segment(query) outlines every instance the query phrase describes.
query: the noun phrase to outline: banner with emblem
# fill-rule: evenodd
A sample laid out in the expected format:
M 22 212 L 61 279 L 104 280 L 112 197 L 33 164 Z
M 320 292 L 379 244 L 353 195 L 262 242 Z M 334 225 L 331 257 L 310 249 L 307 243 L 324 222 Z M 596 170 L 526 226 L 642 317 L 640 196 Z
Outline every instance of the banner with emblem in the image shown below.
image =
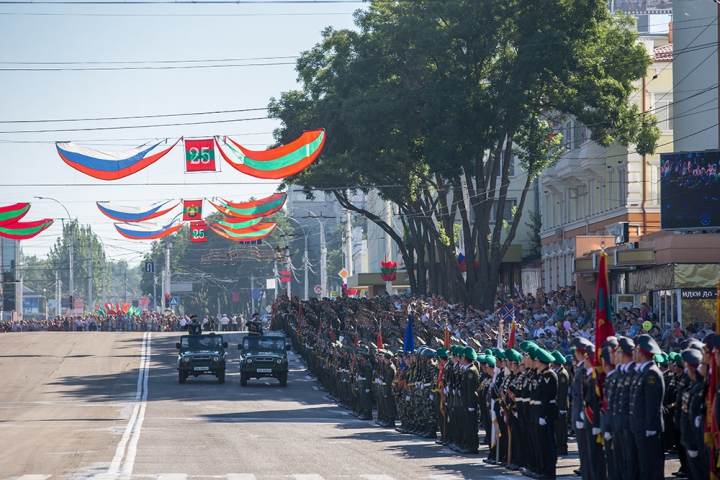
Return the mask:
M 213 139 L 200 139 L 196 140 L 185 140 L 185 160 L 186 172 L 212 172 L 216 171 L 215 149 Z
M 204 221 L 200 220 L 201 221 L 194 221 L 190 222 L 190 239 L 191 243 L 201 243 L 207 241 L 207 227 Z
M 603 251 L 600 255 L 597 289 L 596 307 L 595 342 L 595 351 L 594 366 L 601 366 L 602 345 L 606 342 L 608 337 L 615 335 L 613 324 L 611 323 L 612 313 L 611 300 L 608 281 L 607 263 L 606 261 L 607 253 Z
M 202 217 L 202 213 L 203 199 L 199 200 L 183 200 L 183 221 L 189 221 L 200 220 Z

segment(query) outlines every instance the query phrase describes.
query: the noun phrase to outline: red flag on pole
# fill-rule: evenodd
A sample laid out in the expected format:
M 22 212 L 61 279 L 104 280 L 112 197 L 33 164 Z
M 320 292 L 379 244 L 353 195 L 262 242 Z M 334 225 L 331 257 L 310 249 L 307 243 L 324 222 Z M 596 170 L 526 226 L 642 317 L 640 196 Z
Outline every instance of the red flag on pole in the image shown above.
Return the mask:
M 444 345 L 443 345 L 445 349 L 449 349 L 450 345 L 450 333 L 448 325 L 446 324 L 445 328 L 444 341 Z
M 597 290 L 596 307 L 595 342 L 595 351 L 594 366 L 601 366 L 601 345 L 606 341 L 608 337 L 615 335 L 613 324 L 610 319 L 612 314 L 610 300 L 610 293 L 608 285 L 608 277 L 606 259 L 607 253 L 603 251 L 600 255 Z
M 513 320 L 511 324 L 511 328 L 508 341 L 507 348 L 510 349 L 514 348 L 514 346 L 516 339 L 516 322 L 513 318 Z
M 377 341 L 376 341 L 378 350 L 379 349 L 384 349 L 384 346 L 382 341 L 381 328 L 381 324 L 380 324 L 377 336 Z
M 320 319 L 319 324 L 318 334 L 322 333 L 322 329 L 323 325 L 321 320 Z
M 331 327 L 330 334 L 329 333 L 331 342 L 335 342 L 335 336 L 334 331 Z
M 358 345 L 358 333 L 356 332 L 355 331 L 353 341 L 354 347 L 357 347 Z

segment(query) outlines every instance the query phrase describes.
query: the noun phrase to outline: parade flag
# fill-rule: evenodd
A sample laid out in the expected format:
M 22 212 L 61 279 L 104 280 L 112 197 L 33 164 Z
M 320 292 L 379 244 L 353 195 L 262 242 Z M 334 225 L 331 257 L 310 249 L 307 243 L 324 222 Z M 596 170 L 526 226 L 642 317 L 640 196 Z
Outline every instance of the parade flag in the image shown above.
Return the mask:
M 331 328 L 329 334 L 331 342 L 335 343 L 335 336 L 334 329 Z
M 380 322 L 379 324 L 379 328 L 376 341 L 377 347 L 379 349 L 384 349 L 384 345 L 382 339 L 382 332 L 381 334 L 382 327 Z
M 408 323 L 406 329 L 403 350 L 405 352 L 410 352 L 415 350 L 414 343 L 413 324 L 413 320 L 411 314 L 408 314 Z
M 516 323 L 515 319 L 513 319 L 511 324 L 511 328 L 508 340 L 507 348 L 510 349 L 514 348 L 514 346 L 516 339 Z
M 186 172 L 212 172 L 216 171 L 216 165 L 214 143 L 214 139 L 185 140 L 185 158 Z
M 299 303 L 298 313 L 298 317 L 304 316 L 303 315 L 303 304 L 301 300 Z
M 291 281 L 291 271 L 289 270 L 283 270 L 280 272 L 281 276 L 281 282 L 286 283 L 292 282 Z
M 451 340 L 450 339 L 450 332 L 448 324 L 446 322 L 445 328 L 444 343 L 443 347 L 448 350 L 450 347 Z
M 183 221 L 201 220 L 202 216 L 202 212 L 203 200 L 183 200 Z
M 354 347 L 357 347 L 358 345 L 358 333 L 356 332 L 354 332 L 353 343 Z
M 190 239 L 191 243 L 198 243 L 207 242 L 207 227 L 204 221 L 200 220 L 201 221 L 194 221 L 190 222 Z
M 322 333 L 322 326 L 323 328 L 322 320 L 319 320 L 319 323 L 318 334 Z
M 607 253 L 603 251 L 600 255 L 597 290 L 596 307 L 595 340 L 595 351 L 594 366 L 597 367 L 601 365 L 602 346 L 606 341 L 608 337 L 615 335 L 614 328 L 611 321 L 612 315 L 610 293 L 608 285 L 608 276 L 606 259 Z

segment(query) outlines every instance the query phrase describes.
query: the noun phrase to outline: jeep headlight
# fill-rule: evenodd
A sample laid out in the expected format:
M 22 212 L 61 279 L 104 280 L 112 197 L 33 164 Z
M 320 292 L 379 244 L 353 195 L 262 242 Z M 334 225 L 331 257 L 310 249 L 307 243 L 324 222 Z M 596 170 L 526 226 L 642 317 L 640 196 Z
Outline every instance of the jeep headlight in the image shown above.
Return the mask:
M 281 365 L 283 362 L 281 358 L 279 358 L 276 360 L 277 364 Z
M 186 363 L 190 363 L 192 360 L 193 359 L 189 356 L 185 356 L 184 358 L 183 356 L 183 361 Z
M 246 360 L 246 364 L 251 364 L 253 362 L 252 358 L 247 358 Z
M 220 360 L 218 356 L 213 356 L 212 358 L 213 362 L 217 362 L 216 363 L 220 361 L 218 360 Z

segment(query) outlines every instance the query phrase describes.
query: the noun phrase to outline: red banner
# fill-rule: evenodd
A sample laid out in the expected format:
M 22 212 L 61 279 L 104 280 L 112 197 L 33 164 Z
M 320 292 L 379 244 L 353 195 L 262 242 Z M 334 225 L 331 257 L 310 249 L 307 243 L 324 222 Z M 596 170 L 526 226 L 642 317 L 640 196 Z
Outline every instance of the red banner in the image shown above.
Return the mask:
M 600 256 L 597 286 L 596 311 L 596 323 L 595 328 L 596 340 L 594 365 L 601 365 L 601 357 L 602 353 L 601 348 L 609 336 L 614 336 L 614 328 L 612 322 L 611 300 L 608 279 L 607 265 L 606 260 L 607 254 L 603 251 Z
M 198 140 L 185 140 L 186 172 L 195 172 L 216 171 L 216 167 L 214 143 L 213 139 L 202 139 Z
M 183 221 L 187 221 L 200 220 L 202 217 L 202 212 L 203 200 L 183 200 Z
M 194 221 L 190 223 L 190 237 L 191 243 L 196 243 L 207 242 L 207 237 L 206 235 L 207 231 L 207 227 L 204 221 Z

